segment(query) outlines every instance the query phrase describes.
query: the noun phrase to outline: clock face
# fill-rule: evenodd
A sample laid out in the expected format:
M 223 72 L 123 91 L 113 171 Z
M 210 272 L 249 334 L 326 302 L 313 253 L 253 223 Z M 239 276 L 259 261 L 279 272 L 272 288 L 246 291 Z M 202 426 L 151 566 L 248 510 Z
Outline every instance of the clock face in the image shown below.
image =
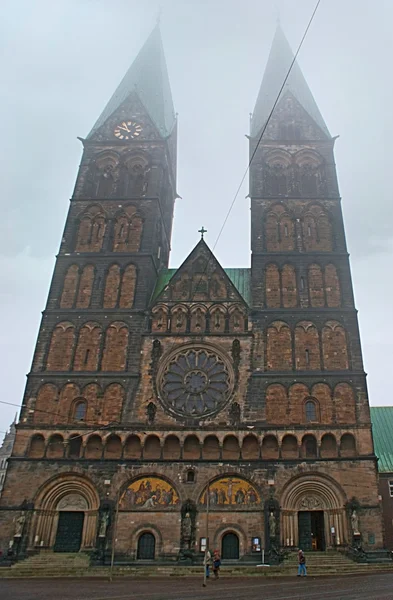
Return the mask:
M 117 125 L 114 130 L 114 135 L 120 140 L 125 140 L 136 139 L 141 134 L 142 130 L 142 126 L 135 121 L 127 120 Z

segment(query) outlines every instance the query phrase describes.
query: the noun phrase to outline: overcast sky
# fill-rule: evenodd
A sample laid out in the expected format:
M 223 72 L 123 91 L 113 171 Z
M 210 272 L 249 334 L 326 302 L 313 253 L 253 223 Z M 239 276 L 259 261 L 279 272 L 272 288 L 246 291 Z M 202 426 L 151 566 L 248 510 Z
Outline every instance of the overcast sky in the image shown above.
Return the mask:
M 203 224 L 208 230 L 206 240 L 212 247 L 247 164 L 248 152 L 246 135 L 274 33 L 278 12 L 283 28 L 293 48 L 298 45 L 315 4 L 315 0 L 97 0 L 2 0 L 0 7 L 2 170 L 1 190 L 2 216 L 0 223 L 1 318 L 0 363 L 3 401 L 20 404 L 47 293 L 81 154 L 81 145 L 76 136 L 86 136 L 154 25 L 161 5 L 161 28 L 176 111 L 179 115 L 178 192 L 183 199 L 177 201 L 172 245 L 171 266 L 178 266 L 200 237 L 196 230 Z M 392 0 L 323 0 L 299 56 L 299 63 L 332 135 L 340 135 L 336 143 L 336 159 L 362 339 L 371 405 L 392 404 L 387 377 L 392 368 L 393 326 L 388 317 L 393 296 L 392 269 L 393 249 L 391 173 L 392 163 L 390 147 L 393 131 L 393 87 L 391 74 L 393 5 Z M 225 267 L 250 266 L 248 187 L 245 183 L 215 252 Z M 5 431 L 17 408 L 0 404 L 0 430 Z

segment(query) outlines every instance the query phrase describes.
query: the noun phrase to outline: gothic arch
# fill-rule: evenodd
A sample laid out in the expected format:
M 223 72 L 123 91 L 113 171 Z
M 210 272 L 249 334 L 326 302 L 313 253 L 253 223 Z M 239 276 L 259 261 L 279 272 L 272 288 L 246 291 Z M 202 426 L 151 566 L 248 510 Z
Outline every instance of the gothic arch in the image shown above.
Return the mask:
M 206 321 L 207 309 L 205 305 L 199 303 L 193 305 L 190 310 L 190 331 L 194 333 L 202 333 L 206 331 Z
M 124 157 L 120 170 L 120 182 L 119 186 L 120 190 L 120 195 L 125 197 L 146 195 L 148 187 L 148 180 L 147 175 L 150 170 L 150 157 L 143 153 L 132 152 Z
M 246 331 L 246 317 L 244 307 L 239 304 L 235 304 L 230 306 L 228 310 L 229 322 L 229 330 L 235 333 L 239 332 L 241 333 Z
M 54 422 L 54 417 L 58 409 L 58 403 L 59 391 L 56 385 L 50 383 L 46 383 L 39 387 L 36 399 L 33 418 L 34 424 L 40 423 L 45 424 L 43 423 L 49 424 Z
M 153 333 L 166 333 L 168 326 L 168 317 L 169 309 L 167 305 L 163 304 L 159 304 L 154 306 L 152 310 L 152 322 L 151 329 Z
M 340 485 L 331 477 L 317 473 L 307 472 L 291 478 L 284 487 L 280 498 L 281 512 L 281 542 L 283 546 L 295 547 L 299 545 L 298 513 L 302 511 L 324 511 L 324 521 L 325 541 L 328 546 L 335 544 L 342 545 L 346 543 L 348 536 L 345 506 L 347 499 Z M 335 533 L 335 539 L 332 538 L 332 527 Z
M 76 298 L 76 308 L 89 308 L 91 300 L 92 293 L 96 270 L 94 265 L 88 264 L 84 266 L 83 265 L 80 275 L 78 288 Z
M 100 324 L 96 322 L 88 322 L 83 324 L 79 330 L 73 364 L 73 369 L 77 371 L 97 371 L 98 364 L 102 331 Z
M 127 355 L 129 336 L 129 330 L 127 324 L 123 322 L 117 321 L 110 324 L 106 330 L 101 370 L 106 371 L 121 371 L 125 370 L 127 361 Z
M 298 303 L 297 296 L 296 269 L 291 263 L 287 263 L 282 266 L 281 273 L 281 287 L 282 303 L 284 308 L 291 308 L 296 307 Z
M 317 152 L 311 149 L 301 149 L 293 155 L 293 159 L 296 164 L 300 166 L 307 164 L 311 164 L 314 166 L 319 166 L 324 164 L 324 160 L 322 156 Z
M 269 263 L 265 268 L 265 299 L 267 308 L 277 308 L 281 307 L 281 284 L 280 271 L 278 265 L 274 263 Z
M 282 149 L 274 149 L 270 151 L 265 155 L 265 161 L 270 167 L 276 164 L 280 164 L 286 167 L 290 166 L 292 162 L 292 155 L 288 152 Z
M 75 252 L 99 252 L 102 248 L 106 227 L 107 217 L 106 213 L 100 205 L 96 204 L 90 206 L 78 216 L 77 221 L 78 225 L 77 232 L 77 236 L 75 248 Z
M 201 484 L 197 492 L 198 505 L 206 505 L 207 499 L 207 493 L 209 490 L 210 498 L 210 508 L 220 510 L 224 507 L 228 507 L 232 505 L 240 507 L 246 507 L 249 509 L 260 510 L 262 496 L 259 488 L 257 484 L 248 478 L 236 472 L 231 471 L 221 474 Z
M 139 252 L 140 248 L 143 230 L 144 217 L 140 210 L 134 205 L 128 205 L 123 208 L 117 213 L 113 231 L 113 252 Z
M 124 459 L 141 459 L 142 449 L 141 441 L 138 435 L 134 434 L 130 434 L 126 439 L 124 446 Z
M 93 548 L 95 544 L 98 516 L 98 512 L 100 500 L 96 488 L 88 478 L 75 473 L 65 473 L 54 477 L 41 486 L 34 499 L 34 504 L 38 511 L 32 525 L 32 532 L 31 543 L 38 547 L 52 548 L 55 542 L 59 513 L 62 509 L 83 511 L 85 515 L 82 537 L 81 550 Z
M 349 367 L 348 350 L 346 332 L 343 326 L 337 321 L 330 320 L 326 322 L 322 330 L 322 344 L 324 368 L 327 370 L 347 370 Z
M 177 304 L 171 308 L 170 316 L 170 320 L 171 326 L 170 328 L 172 333 L 185 333 L 187 329 L 189 312 L 187 306 L 182 304 Z
M 276 424 L 286 424 L 288 419 L 288 401 L 287 390 L 282 384 L 276 383 L 271 383 L 266 390 L 266 419 L 269 424 L 273 423 Z
M 60 300 L 60 308 L 73 308 L 75 301 L 79 280 L 79 266 L 76 264 L 71 264 L 67 269 L 65 273 L 62 292 Z
M 316 202 L 313 202 L 305 207 L 302 215 L 303 243 L 306 251 L 316 251 L 329 252 L 333 250 L 333 232 L 332 219 L 330 215 L 322 205 Z
M 134 300 L 135 296 L 137 280 L 137 269 L 134 263 L 128 263 L 124 268 L 122 273 L 121 282 L 119 304 L 119 308 L 132 308 L 134 304 Z
M 26 453 L 29 458 L 34 458 L 36 459 L 43 458 L 45 453 L 45 437 L 41 434 L 34 434 L 30 439 L 28 444 L 27 453 Z
M 264 215 L 264 227 L 265 249 L 272 252 L 279 251 L 291 251 L 295 250 L 295 222 L 293 214 L 286 207 L 283 203 L 273 205 Z
M 75 328 L 74 324 L 68 321 L 63 321 L 55 326 L 52 333 L 46 364 L 46 369 L 50 371 L 70 371 L 72 354 L 75 341 Z
M 119 495 L 119 510 L 138 510 L 138 508 L 151 508 L 153 512 L 158 509 L 163 510 L 179 510 L 183 501 L 180 492 L 174 482 L 165 475 L 154 471 L 150 472 L 146 471 L 142 474 L 140 474 L 126 481 L 121 488 Z M 147 506 L 143 506 L 149 498 L 153 498 L 153 502 L 148 502 Z M 161 493 L 159 498 L 156 489 L 160 487 Z M 167 491 L 167 496 L 164 498 L 163 491 Z
M 295 342 L 295 368 L 299 370 L 320 370 L 320 347 L 319 334 L 316 325 L 309 321 L 302 321 L 297 323 L 294 336 Z
M 105 282 L 103 301 L 103 308 L 115 308 L 118 304 L 121 276 L 121 268 L 119 264 L 115 263 L 110 265 L 106 273 Z
M 290 479 L 283 489 L 280 501 L 281 506 L 283 510 L 299 510 L 303 508 L 304 498 L 311 495 L 317 499 L 320 507 L 325 510 L 335 510 L 344 508 L 346 501 L 346 496 L 342 489 L 336 481 L 328 476 L 310 472 L 304 474 L 298 475 Z
M 339 273 L 335 265 L 329 263 L 325 268 L 324 274 L 325 284 L 325 289 L 327 304 L 328 307 L 341 307 L 341 293 L 340 278 Z
M 266 346 L 267 350 L 267 370 L 281 371 L 292 370 L 292 335 L 288 324 L 282 321 L 275 321 L 270 324 L 267 330 L 267 342 Z
M 325 294 L 322 268 L 319 264 L 313 263 L 308 266 L 308 272 L 309 294 L 310 302 L 312 307 L 325 307 Z
M 140 524 L 131 532 L 130 539 L 130 544 L 135 558 L 137 558 L 138 550 L 138 545 L 140 537 L 145 533 L 149 533 L 153 535 L 155 539 L 155 554 L 154 558 L 156 558 L 161 554 L 163 547 L 163 539 L 162 534 L 159 528 L 155 525 L 149 522 L 144 524 Z
M 210 333 L 223 333 L 225 330 L 225 324 L 226 320 L 227 310 L 224 305 L 213 305 L 210 309 L 209 313 L 210 317 Z

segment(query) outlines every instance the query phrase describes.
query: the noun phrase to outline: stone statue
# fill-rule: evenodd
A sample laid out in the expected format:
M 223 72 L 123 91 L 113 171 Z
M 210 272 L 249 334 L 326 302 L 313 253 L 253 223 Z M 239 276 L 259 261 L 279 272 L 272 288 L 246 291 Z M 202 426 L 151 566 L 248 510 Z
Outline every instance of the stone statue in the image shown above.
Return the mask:
M 190 514 L 191 513 L 187 512 L 183 520 L 182 525 L 182 538 L 184 547 L 189 549 L 191 545 L 192 529 L 192 523 L 191 519 Z
M 273 512 L 270 512 L 269 519 L 269 532 L 270 538 L 275 538 L 276 534 L 276 519 Z
M 107 512 L 103 513 L 101 518 L 99 530 L 99 537 L 104 538 L 102 537 L 106 537 L 106 533 L 109 521 L 109 514 L 110 513 Z
M 351 517 L 351 522 L 352 530 L 353 534 L 359 534 L 359 520 L 355 508 L 352 512 Z
M 22 535 L 24 526 L 26 519 L 24 511 L 22 511 L 20 515 L 15 521 L 15 530 L 14 537 L 21 537 Z

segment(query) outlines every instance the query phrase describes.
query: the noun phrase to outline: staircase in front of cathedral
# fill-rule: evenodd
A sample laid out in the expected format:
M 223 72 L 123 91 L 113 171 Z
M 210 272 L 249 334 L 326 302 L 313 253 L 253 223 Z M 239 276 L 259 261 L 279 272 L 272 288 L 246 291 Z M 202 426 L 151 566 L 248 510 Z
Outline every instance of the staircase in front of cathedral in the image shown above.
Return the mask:
M 9 567 L 0 568 L 0 577 L 13 578 L 28 578 L 97 577 L 105 578 L 109 577 L 110 571 L 109 567 L 90 566 L 89 555 L 82 553 L 56 553 L 49 551 L 43 551 Z M 308 576 L 345 575 L 375 573 L 381 571 L 393 571 L 393 562 L 356 563 L 342 553 L 333 551 L 306 553 L 306 563 Z M 131 565 L 115 565 L 113 572 L 114 578 L 125 577 L 136 577 L 140 578 L 159 577 L 197 577 L 202 575 L 203 569 L 202 565 L 186 566 L 180 566 L 176 563 L 149 564 L 135 563 Z M 290 576 L 295 577 L 297 573 L 297 553 L 293 552 L 281 565 L 265 567 L 223 561 L 221 572 L 222 578 L 229 577 L 259 576 L 264 577 Z

